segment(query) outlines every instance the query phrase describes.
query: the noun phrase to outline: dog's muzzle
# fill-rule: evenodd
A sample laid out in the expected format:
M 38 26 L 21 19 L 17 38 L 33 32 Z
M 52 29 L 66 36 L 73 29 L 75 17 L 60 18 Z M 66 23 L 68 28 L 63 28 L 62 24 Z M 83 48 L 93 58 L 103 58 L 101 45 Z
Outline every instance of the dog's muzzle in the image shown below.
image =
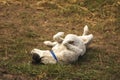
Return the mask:
M 32 62 L 33 64 L 37 64 L 41 62 L 41 59 L 39 55 L 35 53 L 33 53 L 32 58 Z

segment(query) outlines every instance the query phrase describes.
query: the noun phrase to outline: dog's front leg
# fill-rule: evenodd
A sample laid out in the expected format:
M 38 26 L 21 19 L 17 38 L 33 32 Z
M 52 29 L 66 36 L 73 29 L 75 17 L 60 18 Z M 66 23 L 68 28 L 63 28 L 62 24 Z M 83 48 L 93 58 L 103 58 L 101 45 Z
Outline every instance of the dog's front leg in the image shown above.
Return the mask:
M 53 36 L 53 39 L 59 43 L 62 43 L 63 39 L 62 37 L 64 36 L 64 32 L 58 32 L 57 34 Z
M 45 41 L 44 40 L 44 44 L 50 47 L 52 47 L 56 45 L 57 43 L 57 42 Z

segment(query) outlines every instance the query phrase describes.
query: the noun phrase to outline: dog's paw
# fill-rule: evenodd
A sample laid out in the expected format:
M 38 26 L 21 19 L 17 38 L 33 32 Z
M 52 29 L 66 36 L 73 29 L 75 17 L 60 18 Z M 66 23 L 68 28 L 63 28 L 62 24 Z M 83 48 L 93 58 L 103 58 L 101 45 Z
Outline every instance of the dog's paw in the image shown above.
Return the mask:
M 46 45 L 51 45 L 52 42 L 50 41 L 44 41 L 43 43 Z
M 54 40 L 56 38 L 63 37 L 64 36 L 64 32 L 58 32 L 57 34 L 53 36 Z

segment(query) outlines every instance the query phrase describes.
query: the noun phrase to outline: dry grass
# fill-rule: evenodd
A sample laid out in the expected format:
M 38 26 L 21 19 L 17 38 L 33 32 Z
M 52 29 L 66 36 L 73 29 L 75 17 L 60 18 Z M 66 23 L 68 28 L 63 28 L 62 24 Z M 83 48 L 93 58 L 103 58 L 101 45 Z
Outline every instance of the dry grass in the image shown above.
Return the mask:
M 120 18 L 119 13 L 120 13 L 119 9 L 120 3 L 118 0 L 82 0 L 41 0 L 0 0 L 0 79 L 3 80 L 119 80 L 120 76 L 119 77 L 120 71 L 120 59 L 119 61 L 120 55 L 120 42 L 119 44 L 120 39 L 119 34 L 120 36 Z M 85 56 L 81 57 L 80 58 L 76 63 L 69 65 L 59 65 L 61 64 L 53 65 L 33 65 L 30 63 L 31 59 L 30 51 L 34 48 L 45 49 L 50 49 L 45 46 L 41 43 L 45 40 L 52 40 L 52 36 L 59 31 L 63 31 L 67 34 L 68 33 L 72 33 L 76 34 L 81 35 L 83 30 L 84 25 L 88 25 L 90 29 L 90 33 L 93 33 L 95 37 Z

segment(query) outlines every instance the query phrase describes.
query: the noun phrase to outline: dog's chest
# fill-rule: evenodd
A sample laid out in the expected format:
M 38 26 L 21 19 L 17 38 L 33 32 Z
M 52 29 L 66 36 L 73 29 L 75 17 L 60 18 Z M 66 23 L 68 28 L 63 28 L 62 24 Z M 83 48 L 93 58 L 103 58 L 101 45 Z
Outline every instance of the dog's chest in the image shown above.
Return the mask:
M 59 44 L 55 45 L 52 49 L 55 53 L 59 53 L 64 50 L 66 50 L 66 47 L 65 46 L 61 44 Z

